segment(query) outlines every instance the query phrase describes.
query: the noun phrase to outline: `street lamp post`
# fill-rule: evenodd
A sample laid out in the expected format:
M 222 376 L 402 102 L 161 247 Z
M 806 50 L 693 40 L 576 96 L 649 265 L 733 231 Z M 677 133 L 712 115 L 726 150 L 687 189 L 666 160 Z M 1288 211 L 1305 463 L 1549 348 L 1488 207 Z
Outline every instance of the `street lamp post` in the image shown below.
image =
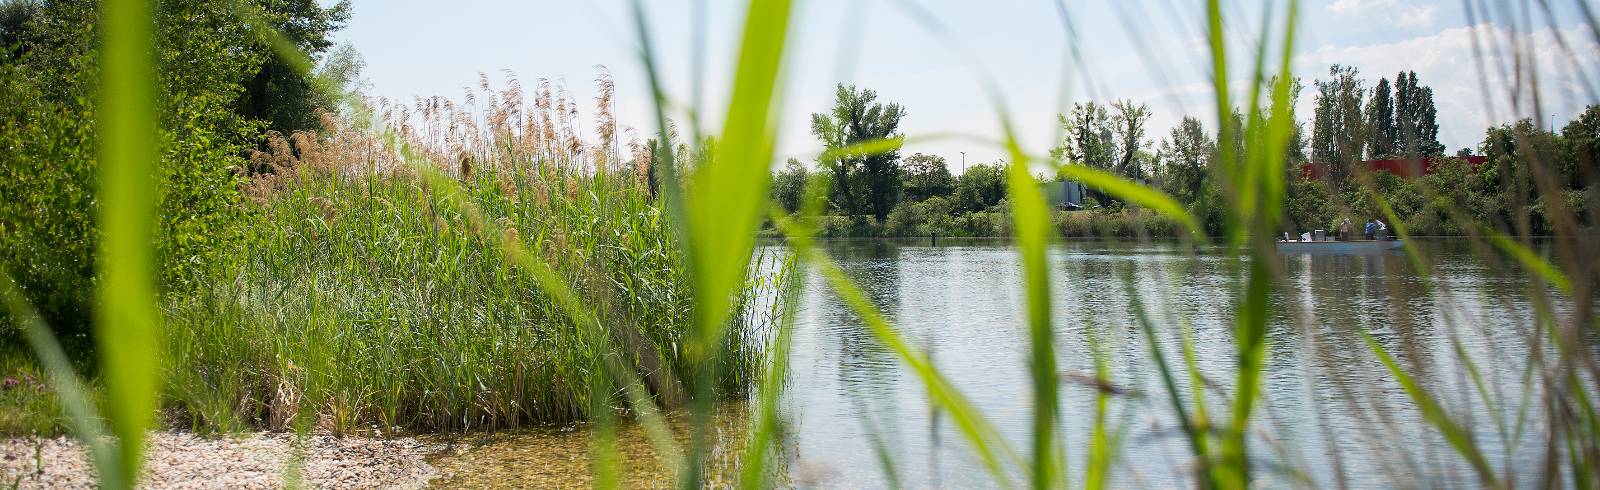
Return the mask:
M 964 174 L 966 169 L 966 152 L 962 151 L 958 153 L 960 153 L 962 157 L 962 174 Z

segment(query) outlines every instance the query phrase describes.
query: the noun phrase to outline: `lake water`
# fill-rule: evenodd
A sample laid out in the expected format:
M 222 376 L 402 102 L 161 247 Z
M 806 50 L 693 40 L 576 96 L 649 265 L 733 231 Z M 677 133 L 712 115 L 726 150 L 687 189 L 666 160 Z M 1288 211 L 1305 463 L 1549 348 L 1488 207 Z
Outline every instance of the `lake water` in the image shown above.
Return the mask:
M 1468 426 L 1496 469 L 1517 468 L 1516 479 L 1534 479 L 1545 439 L 1536 413 L 1539 396 L 1526 376 L 1534 306 L 1526 276 L 1478 255 L 1463 241 L 1419 241 L 1433 272 L 1425 278 L 1404 254 L 1281 256 L 1285 287 L 1273 292 L 1269 333 L 1270 355 L 1250 445 L 1258 483 L 1276 487 L 1473 486 L 1475 476 L 1431 429 L 1358 334 L 1367 330 Z M 1050 252 L 1058 362 L 1064 376 L 1061 433 L 1066 440 L 1068 474 L 1076 486 L 1083 478 L 1096 389 L 1088 384 L 1097 344 L 1121 393 L 1111 398 L 1108 423 L 1117 442 L 1113 487 L 1191 487 L 1194 463 L 1134 311 L 1143 304 L 1191 411 L 1193 402 L 1181 362 L 1183 328 L 1191 328 L 1198 368 L 1212 385 L 1204 391 L 1212 420 L 1225 420 L 1234 373 L 1233 298 L 1241 283 L 1241 258 L 1162 243 L 1078 242 L 1057 245 Z M 995 485 L 950 421 L 932 409 L 920 382 L 814 274 L 806 278 L 795 325 L 789 383 L 783 397 L 782 483 L 824 487 L 987 487 Z M 848 241 L 823 244 L 914 347 L 930 352 L 937 366 L 1025 456 L 1032 415 L 1021 280 L 1016 252 L 1003 242 L 942 240 L 938 247 L 922 242 Z M 549 482 L 586 483 L 587 431 L 580 428 L 498 436 L 441 463 L 457 475 L 446 484 L 537 481 L 517 468 L 563 469 Z M 630 483 L 645 486 L 665 482 L 636 428 L 623 429 L 627 458 L 643 461 Z M 739 444 L 740 409 L 718 419 L 724 438 L 717 457 L 728 468 Z M 1475 390 L 1457 350 L 1466 352 L 1480 371 L 1486 397 Z

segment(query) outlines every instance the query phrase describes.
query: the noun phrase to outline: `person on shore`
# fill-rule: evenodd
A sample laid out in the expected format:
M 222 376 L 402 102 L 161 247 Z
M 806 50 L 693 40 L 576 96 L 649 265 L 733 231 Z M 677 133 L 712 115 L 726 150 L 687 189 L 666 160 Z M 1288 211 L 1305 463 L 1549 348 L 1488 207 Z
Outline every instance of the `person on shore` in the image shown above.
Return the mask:
M 1376 227 L 1374 222 L 1375 220 L 1370 219 L 1366 223 L 1364 227 L 1364 238 L 1368 240 L 1374 239 Z
M 1338 227 L 1338 241 L 1350 241 L 1350 235 L 1351 221 L 1345 217 Z
M 1374 218 L 1375 228 L 1375 240 L 1385 240 L 1388 236 L 1388 228 L 1386 224 L 1380 220 Z

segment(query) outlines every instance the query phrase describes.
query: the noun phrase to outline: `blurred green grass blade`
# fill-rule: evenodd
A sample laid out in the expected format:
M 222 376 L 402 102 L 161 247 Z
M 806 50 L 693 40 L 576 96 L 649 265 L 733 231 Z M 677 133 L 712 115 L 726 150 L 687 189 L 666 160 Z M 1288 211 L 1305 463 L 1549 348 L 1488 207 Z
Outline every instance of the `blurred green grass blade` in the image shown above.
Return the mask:
M 1284 23 L 1283 44 L 1277 77 L 1278 83 L 1273 84 L 1269 117 L 1265 122 L 1265 133 L 1262 137 L 1264 147 L 1250 153 L 1258 155 L 1254 160 L 1255 183 L 1259 181 L 1263 196 L 1261 206 L 1248 208 L 1260 213 L 1262 222 L 1254 232 L 1260 234 L 1273 232 L 1282 216 L 1287 183 L 1284 177 L 1288 150 L 1296 123 L 1293 119 L 1291 101 L 1292 71 L 1299 10 L 1299 0 L 1290 0 Z M 1268 23 L 1264 20 L 1259 58 L 1265 59 L 1266 38 L 1269 34 Z M 1258 60 L 1256 85 L 1251 92 L 1257 95 L 1260 91 L 1261 68 Z M 1259 114 L 1259 109 L 1252 100 L 1251 114 Z M 1255 121 L 1261 122 L 1257 116 Z
M 1056 486 L 1063 466 L 1056 439 L 1057 419 L 1059 415 L 1059 375 L 1056 365 L 1054 333 L 1051 323 L 1051 295 L 1047 249 L 1052 231 L 1048 207 L 1036 181 L 1029 172 L 1029 159 L 1019 146 L 1009 120 L 1002 120 L 1011 160 L 1008 171 L 1008 194 L 1011 200 L 1017 251 L 1023 271 L 1029 334 L 1030 358 L 1029 366 L 1033 384 L 1034 414 L 1032 433 L 1034 458 L 1031 479 L 1034 488 L 1051 488 Z
M 156 118 L 152 2 L 141 0 L 107 0 L 101 3 L 101 89 L 97 131 L 100 139 L 98 222 L 103 232 L 97 262 L 101 281 L 97 289 L 98 307 L 95 312 L 95 334 L 102 363 L 100 371 L 107 388 L 110 426 L 119 443 L 121 482 L 132 484 L 139 474 L 143 435 L 153 420 L 158 400 L 159 366 L 157 362 L 159 312 L 157 308 L 152 245 L 156 210 Z
M 1212 171 L 1237 184 L 1236 157 L 1231 142 L 1234 131 L 1238 130 L 1233 127 L 1231 113 L 1232 107 L 1229 96 L 1226 50 L 1219 0 L 1209 0 L 1206 7 L 1209 44 L 1211 54 L 1212 68 L 1211 74 L 1215 97 L 1218 129 L 1217 147 L 1218 153 L 1217 162 Z M 1235 244 L 1243 238 L 1243 231 L 1235 226 L 1232 239 Z M 1235 188 L 1234 192 L 1244 192 Z
M 593 488 L 602 489 L 621 488 L 622 458 L 618 445 L 617 417 L 606 403 L 606 397 L 593 396 L 590 402 L 594 420 L 593 447 L 591 457 L 593 461 L 592 470 L 595 478 Z M 606 393 L 610 391 L 610 384 L 605 382 L 606 377 L 598 374 L 590 374 L 591 393 Z
M 686 230 L 687 213 L 684 208 L 683 193 L 674 154 L 672 137 L 667 116 L 668 99 L 660 79 L 644 10 L 640 0 L 634 0 L 630 2 L 635 28 L 640 44 L 640 59 L 643 64 L 651 93 L 657 130 L 657 146 L 649 150 L 659 161 L 662 174 L 660 180 L 663 199 L 663 208 L 669 220 L 669 226 L 678 239 L 683 240 L 688 234 Z M 696 269 L 693 255 L 686 257 L 691 276 Z
M 775 147 L 778 78 L 788 29 L 791 4 L 790 0 L 752 0 L 748 6 L 731 95 L 723 129 L 712 160 L 696 171 L 694 188 L 700 191 L 688 196 L 690 251 L 695 269 L 697 326 L 704 349 L 715 344 L 726 320 L 732 295 L 745 276 L 755 240 L 755 232 L 764 211 L 770 177 L 769 169 Z
M 1204 462 L 1209 460 L 1206 434 L 1196 428 L 1194 423 L 1183 404 L 1182 393 L 1179 389 L 1156 336 L 1154 325 L 1144 307 L 1141 297 L 1132 280 L 1129 278 L 1123 281 L 1125 292 L 1130 299 L 1132 310 L 1149 345 L 1153 363 L 1157 365 L 1158 371 L 1182 430 L 1189 441 L 1191 450 L 1197 462 Z M 1209 479 L 1209 472 L 1203 470 L 1199 475 L 1202 488 L 1212 488 L 1216 485 Z M 1189 354 L 1187 329 L 1183 337 L 1186 362 L 1193 357 Z
M 846 157 L 859 157 L 876 155 L 898 150 L 903 147 L 908 138 L 904 136 L 895 136 L 897 137 L 875 139 L 826 150 L 817 157 L 818 161 L 831 161 Z
M 790 264 L 789 275 L 790 283 L 781 287 L 781 316 L 777 334 L 769 347 L 768 354 L 769 361 L 758 388 L 756 418 L 750 438 L 750 443 L 741 461 L 739 487 L 745 489 L 769 488 L 773 486 L 770 469 L 771 457 L 777 449 L 775 442 L 779 428 L 778 412 L 781 392 L 788 375 L 788 358 L 798 300 L 804 291 L 804 281 L 797 279 L 804 277 L 805 265 L 798 255 L 793 255 Z M 780 214 L 781 206 L 773 206 L 771 220 L 786 219 Z
M 1483 227 L 1482 233 L 1494 247 L 1499 249 L 1561 291 L 1570 295 L 1572 291 L 1571 281 L 1558 269 L 1548 261 L 1540 257 L 1530 249 L 1514 240 L 1510 237 L 1497 232 L 1487 227 Z
M 1108 172 L 1081 165 L 1068 164 L 1059 166 L 1059 171 L 1071 179 L 1121 199 L 1151 210 L 1180 222 L 1196 240 L 1205 241 L 1204 229 L 1199 222 L 1185 207 L 1163 192 L 1135 182 Z
M 1433 397 L 1402 369 L 1398 365 L 1392 356 L 1368 333 L 1363 331 L 1360 335 L 1369 348 L 1380 360 L 1417 406 L 1425 420 L 1443 434 L 1447 441 L 1471 466 L 1479 477 L 1479 482 L 1487 487 L 1498 487 L 1499 483 L 1492 469 L 1472 438 L 1470 431 L 1453 421 Z
M 694 174 L 693 192 L 686 196 L 688 251 L 695 296 L 689 358 L 696 368 L 695 420 L 685 474 L 679 485 L 687 489 L 704 485 L 699 460 L 704 452 L 713 395 L 712 382 L 719 360 L 714 357 L 725 333 L 731 302 L 747 275 L 757 231 L 766 204 L 777 129 L 778 84 L 787 37 L 791 4 L 790 0 L 751 0 L 748 4 L 723 128 L 709 162 L 702 162 Z
M 1107 368 L 1101 339 L 1092 326 L 1087 332 L 1096 382 L 1091 435 L 1087 452 L 1088 460 L 1084 488 L 1091 490 L 1099 490 L 1105 488 L 1108 480 L 1112 456 L 1107 435 L 1107 406 L 1110 395 L 1098 386 L 1108 386 Z
M 1247 446 L 1249 423 L 1260 388 L 1261 374 L 1265 364 L 1266 350 L 1265 334 L 1271 277 L 1264 258 L 1258 255 L 1250 263 L 1245 293 L 1238 312 L 1235 327 L 1235 337 L 1238 353 L 1237 379 L 1229 427 L 1223 438 L 1220 449 L 1221 463 L 1218 485 L 1224 488 L 1242 488 L 1251 484 Z
M 1010 487 L 997 452 L 1019 466 L 1027 466 L 1020 456 L 1001 438 L 997 429 L 952 385 L 938 371 L 926 356 L 912 349 L 836 263 L 815 248 L 809 235 L 796 232 L 796 225 L 788 220 L 780 220 L 777 224 L 796 251 L 822 275 L 832 289 L 862 320 L 876 339 L 893 352 L 909 367 L 927 389 L 931 402 L 948 412 L 983 464 L 999 485 Z
M 1195 451 L 1203 457 L 1197 461 L 1197 477 L 1206 488 L 1219 488 L 1218 458 L 1211 449 L 1213 428 L 1208 412 L 1205 394 L 1208 382 L 1201 372 L 1198 363 L 1192 326 L 1186 322 L 1181 329 L 1182 351 L 1193 404 L 1192 426 L 1197 438 L 1193 441 L 1198 447 Z
M 100 484 L 106 488 L 132 488 L 132 482 L 125 479 L 126 472 L 121 469 L 121 460 L 116 448 L 105 436 L 106 430 L 84 386 L 75 373 L 65 353 L 44 321 L 26 300 L 21 290 L 6 271 L 0 270 L 0 299 L 24 336 L 49 379 L 49 385 L 59 398 L 73 433 L 88 449 L 91 459 L 101 477 Z

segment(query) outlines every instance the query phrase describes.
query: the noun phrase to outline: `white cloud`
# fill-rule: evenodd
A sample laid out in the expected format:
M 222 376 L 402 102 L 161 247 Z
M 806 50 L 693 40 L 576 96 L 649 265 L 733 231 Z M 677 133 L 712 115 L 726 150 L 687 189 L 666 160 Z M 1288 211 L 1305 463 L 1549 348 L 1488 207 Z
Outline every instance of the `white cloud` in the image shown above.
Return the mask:
M 1401 70 L 1416 71 L 1422 84 L 1433 87 L 1441 125 L 1441 141 L 1453 149 L 1477 144 L 1486 126 L 1528 117 L 1556 115 L 1558 127 L 1589 105 L 1599 103 L 1591 89 L 1600 79 L 1600 60 L 1592 54 L 1600 51 L 1600 45 L 1579 27 L 1558 31 L 1547 28 L 1519 35 L 1505 28 L 1486 24 L 1477 26 L 1446 29 L 1435 34 L 1396 42 L 1356 46 L 1326 47 L 1296 57 L 1296 72 L 1307 78 L 1308 93 L 1302 95 L 1301 115 L 1309 116 L 1315 94 L 1309 80 L 1326 77 L 1329 64 L 1356 66 L 1371 87 L 1379 77 L 1392 78 Z M 1532 83 L 1527 80 L 1536 78 L 1539 110 L 1534 111 Z M 1571 51 L 1563 50 L 1556 40 L 1559 33 Z M 1520 48 L 1522 56 L 1513 53 Z
M 1412 2 L 1402 2 L 1398 0 L 1338 0 L 1329 5 L 1328 9 L 1337 15 L 1344 16 L 1349 15 L 1379 17 L 1396 26 L 1405 28 L 1426 29 L 1433 26 L 1438 9 L 1437 5 L 1419 6 Z

